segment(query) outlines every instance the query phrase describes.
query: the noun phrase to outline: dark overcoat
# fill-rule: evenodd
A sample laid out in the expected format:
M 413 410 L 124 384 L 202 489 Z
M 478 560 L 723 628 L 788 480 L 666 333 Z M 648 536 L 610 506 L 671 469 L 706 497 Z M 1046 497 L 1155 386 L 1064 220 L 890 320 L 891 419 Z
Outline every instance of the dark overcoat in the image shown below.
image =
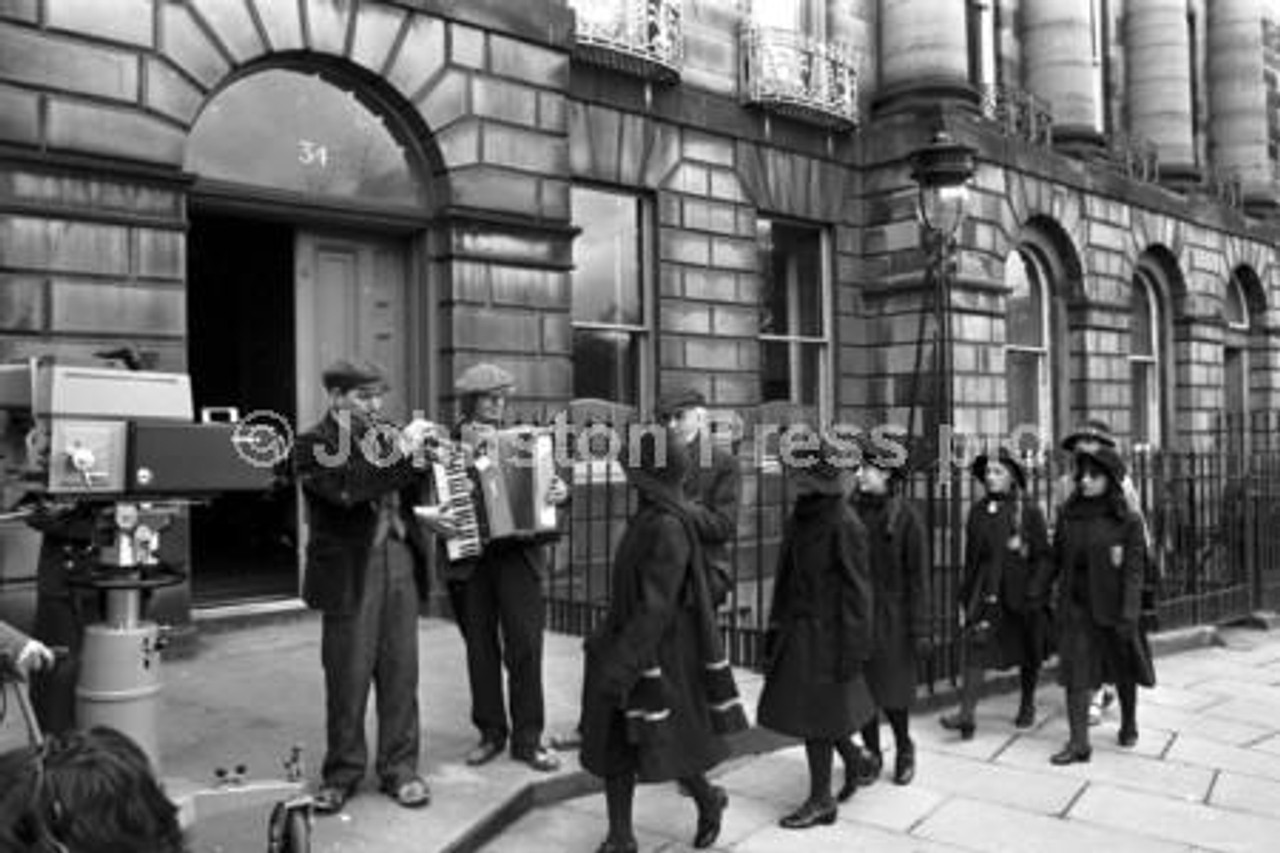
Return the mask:
M 1037 505 L 1019 494 L 999 497 L 985 497 L 975 502 L 969 512 L 966 524 L 965 559 L 959 591 L 959 604 L 972 624 L 978 599 L 988 594 L 997 595 L 1000 616 L 996 630 L 988 642 L 969 645 L 970 663 L 995 669 L 1038 665 L 1046 653 L 1045 584 L 1051 572 L 1051 551 L 1044 514 Z
M 862 672 L 871 652 L 873 604 L 866 529 L 841 495 L 813 495 L 799 498 L 784 538 L 776 572 L 766 640 L 765 681 L 757 715 L 759 724 L 793 737 L 835 739 L 859 730 L 876 712 Z
M 383 498 L 390 492 L 399 492 L 399 508 L 414 558 L 417 593 L 423 599 L 429 592 L 423 559 L 427 543 L 411 509 L 421 494 L 424 473 L 411 455 L 366 453 L 362 448 L 365 433 L 356 427 L 345 431 L 330 413 L 314 427 L 298 436 L 294 452 L 295 471 L 303 490 L 309 530 L 303 597 L 308 606 L 333 616 L 352 613 L 361 597 L 366 570 L 374 543 Z
M 1138 627 L 1146 552 L 1144 526 L 1141 517 L 1118 501 L 1103 498 L 1091 499 L 1075 496 L 1063 508 L 1055 530 L 1051 579 L 1057 583 L 1056 599 L 1059 627 L 1060 683 L 1071 689 L 1093 689 L 1105 682 L 1152 684 L 1154 680 L 1149 651 Z
M 615 554 L 609 613 L 605 623 L 589 642 L 583 692 L 581 765 L 601 778 L 633 772 L 642 783 L 682 778 L 708 770 L 728 756 L 727 744 L 714 730 L 706 690 L 699 630 L 699 610 L 688 589 L 693 548 L 687 526 L 672 513 L 645 498 L 630 521 Z M 661 727 L 661 737 L 638 742 L 630 735 L 625 715 L 628 693 L 635 685 L 635 668 L 621 665 L 621 661 L 641 661 L 643 667 L 660 669 L 665 707 L 671 713 Z
M 872 654 L 865 669 L 868 685 L 878 706 L 887 709 L 909 708 L 915 697 L 917 660 L 916 643 L 930 637 L 927 543 L 925 526 L 916 508 L 899 495 L 871 496 L 855 492 L 851 499 L 853 507 L 867 529 L 874 605 Z
M 700 538 L 704 559 L 708 568 L 719 574 L 719 579 L 711 578 L 714 596 L 721 599 L 730 591 L 719 584 L 736 581 L 730 546 L 736 536 L 741 489 L 741 473 L 738 458 L 712 441 L 695 440 L 689 447 L 690 467 L 684 479 L 683 488 L 688 504 L 686 511 Z

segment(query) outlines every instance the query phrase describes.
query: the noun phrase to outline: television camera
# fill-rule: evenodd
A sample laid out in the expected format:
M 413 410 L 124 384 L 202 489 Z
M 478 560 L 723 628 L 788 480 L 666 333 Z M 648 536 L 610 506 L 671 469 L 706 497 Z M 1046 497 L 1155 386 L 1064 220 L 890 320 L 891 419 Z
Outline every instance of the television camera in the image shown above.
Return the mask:
M 73 583 L 95 587 L 102 602 L 103 621 L 86 626 L 75 698 L 79 726 L 106 725 L 133 737 L 157 768 L 162 630 L 144 612 L 150 592 L 184 582 L 185 573 L 161 557 L 161 533 L 186 504 L 229 492 L 266 490 L 274 484 L 274 463 L 287 457 L 289 435 L 270 432 L 270 424 L 195 420 L 189 376 L 182 373 L 59 364 L 49 359 L 34 358 L 0 366 L 0 413 L 10 445 L 18 445 L 21 462 L 5 466 L 6 487 L 24 495 L 9 517 L 89 508 L 93 516 L 95 567 Z M 300 798 L 300 772 L 291 772 L 288 784 L 271 789 L 283 799 L 281 819 L 294 824 L 309 808 Z M 226 786 L 205 801 L 226 809 Z M 262 800 L 263 791 L 240 788 L 247 797 Z M 188 804 L 198 820 L 197 799 Z

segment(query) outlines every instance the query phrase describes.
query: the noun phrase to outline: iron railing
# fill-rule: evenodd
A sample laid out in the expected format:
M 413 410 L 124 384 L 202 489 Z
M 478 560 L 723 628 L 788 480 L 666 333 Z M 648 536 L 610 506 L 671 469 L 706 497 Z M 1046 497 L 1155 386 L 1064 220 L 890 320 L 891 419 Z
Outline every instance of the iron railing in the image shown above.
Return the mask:
M 585 61 L 649 79 L 656 79 L 671 82 L 679 78 L 683 64 L 684 42 L 682 0 L 571 0 L 577 16 L 575 55 Z
M 840 43 L 817 40 L 797 31 L 748 25 L 741 30 L 742 94 L 747 103 L 803 121 L 835 129 L 850 129 L 858 124 L 857 77 L 853 49 Z
M 1159 149 L 1155 143 L 1139 135 L 1117 132 L 1110 135 L 1108 142 L 1108 154 L 1112 168 L 1127 177 L 1136 180 L 1152 183 L 1159 181 Z
M 1247 453 L 1154 451 L 1134 454 L 1130 469 L 1150 531 L 1152 561 L 1160 578 L 1156 600 L 1160 630 L 1217 623 L 1247 616 L 1255 610 L 1280 608 L 1280 448 Z M 616 464 L 594 461 L 574 466 L 573 498 L 565 530 L 546 580 L 549 622 L 554 630 L 577 634 L 589 633 L 608 608 L 613 553 L 636 501 Z M 720 614 L 726 645 L 736 665 L 757 666 L 784 522 L 792 504 L 788 480 L 777 465 L 747 459 L 742 455 L 743 490 L 735 555 L 735 587 Z M 959 677 L 955 601 L 962 567 L 964 518 L 977 490 L 962 464 L 942 471 L 915 472 L 906 482 L 905 493 L 919 509 L 929 532 L 930 574 L 929 613 L 934 642 L 933 653 L 920 662 L 919 682 L 931 691 Z M 1052 520 L 1067 490 L 1063 460 L 1054 459 L 1031 469 L 1029 492 Z
M 998 124 L 1005 135 L 1039 145 L 1048 146 L 1052 144 L 1053 116 L 1048 104 L 1025 90 L 1001 84 L 985 84 L 980 88 L 981 104 L 981 114 L 987 119 Z

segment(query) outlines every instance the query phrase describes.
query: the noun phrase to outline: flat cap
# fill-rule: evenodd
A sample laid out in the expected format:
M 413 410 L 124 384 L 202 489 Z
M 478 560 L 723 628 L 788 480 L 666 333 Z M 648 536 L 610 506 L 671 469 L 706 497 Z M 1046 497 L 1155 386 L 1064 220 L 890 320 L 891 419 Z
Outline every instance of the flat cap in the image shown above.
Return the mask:
M 462 372 L 457 378 L 455 385 L 455 391 L 460 394 L 481 394 L 514 390 L 515 384 L 514 377 L 507 371 L 493 364 L 481 362 L 471 366 Z
M 707 403 L 705 395 L 694 387 L 681 387 L 665 391 L 659 397 L 656 408 L 656 415 L 661 420 L 667 420 L 686 410 L 696 407 L 706 407 Z
M 384 390 L 389 387 L 383 370 L 377 363 L 368 360 L 351 358 L 349 359 L 339 359 L 330 364 L 322 373 L 322 382 L 325 389 L 329 391 L 346 392 L 359 387 L 370 386 L 377 386 Z

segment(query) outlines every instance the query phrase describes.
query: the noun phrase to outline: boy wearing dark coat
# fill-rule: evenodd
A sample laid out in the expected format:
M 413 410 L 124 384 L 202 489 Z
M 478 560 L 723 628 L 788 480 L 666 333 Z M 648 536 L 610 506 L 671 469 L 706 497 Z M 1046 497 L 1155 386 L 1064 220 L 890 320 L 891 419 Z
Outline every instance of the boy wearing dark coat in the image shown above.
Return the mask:
M 844 756 L 853 751 L 851 735 L 876 716 L 876 708 L 861 671 L 871 653 L 872 595 L 866 530 L 845 499 L 851 463 L 836 446 L 825 442 L 815 453 L 796 453 L 782 461 L 791 470 L 797 495 L 778 560 L 766 639 L 765 682 L 758 709 L 758 724 L 805 741 L 810 781 L 809 797 L 798 809 L 779 820 L 783 828 L 798 829 L 834 822 L 838 810 L 830 789 L 833 754 L 838 747 Z M 853 794 L 848 771 L 841 800 Z
M 1049 572 L 1050 551 L 1045 516 L 1036 504 L 1026 498 L 1027 475 L 1019 462 L 1002 446 L 994 458 L 986 454 L 978 455 L 971 467 L 971 474 L 984 484 L 985 492 L 971 507 L 966 524 L 965 559 L 958 600 L 964 656 L 959 711 L 939 719 L 944 728 L 958 731 L 964 739 L 971 739 L 975 730 L 975 711 L 985 669 L 1020 668 L 1021 699 L 1014 723 L 1017 728 L 1029 728 L 1035 720 L 1034 693 L 1046 649 L 1043 584 Z
M 898 491 L 905 478 L 907 461 L 905 448 L 885 438 L 863 442 L 861 463 L 856 470 L 851 505 L 867 530 L 874 606 L 872 651 L 865 673 L 873 698 L 890 723 L 895 742 L 894 783 L 909 785 L 915 774 L 915 748 L 909 734 L 909 710 L 915 699 L 917 658 L 929 654 L 931 643 L 928 614 L 928 565 L 927 532 L 917 510 Z M 873 718 L 861 731 L 863 742 L 871 757 L 873 780 L 883 766 L 878 719 Z
M 610 832 L 599 853 L 630 853 L 637 850 L 631 815 L 636 782 L 681 780 L 697 805 L 697 826 L 692 846 L 702 849 L 715 843 L 728 798 L 723 789 L 709 783 L 704 774 L 729 755 L 723 735 L 745 727 L 746 720 L 720 640 L 706 583 L 699 539 L 685 504 L 682 485 L 688 461 L 676 434 L 660 427 L 650 429 L 628 449 L 627 478 L 637 491 L 638 503 L 615 554 L 609 611 L 604 624 L 587 642 L 583 692 L 581 765 L 604 780 Z

